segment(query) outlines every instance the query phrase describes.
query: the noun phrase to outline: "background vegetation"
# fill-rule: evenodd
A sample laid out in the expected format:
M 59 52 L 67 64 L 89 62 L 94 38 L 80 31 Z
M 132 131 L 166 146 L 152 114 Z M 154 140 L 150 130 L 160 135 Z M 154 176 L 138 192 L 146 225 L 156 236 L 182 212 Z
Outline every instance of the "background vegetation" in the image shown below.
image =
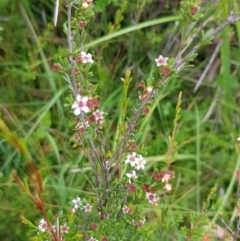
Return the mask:
M 237 199 L 237 185 L 235 181 L 234 171 L 239 168 L 240 160 L 236 140 L 240 133 L 240 21 L 225 30 L 208 46 L 200 50 L 198 57 L 194 61 L 194 66 L 181 74 L 179 78 L 167 83 L 159 92 L 147 118 L 139 127 L 141 134 L 138 141 L 146 145 L 148 166 L 146 172 L 151 171 L 155 167 L 161 167 L 167 148 L 167 137 L 171 134 L 178 93 L 183 91 L 183 101 L 181 123 L 177 141 L 180 142 L 177 159 L 172 166 L 176 176 L 173 191 L 168 195 L 174 217 L 180 214 L 184 216 L 200 211 L 203 202 L 214 185 L 218 188 L 217 194 L 222 200 L 219 210 L 212 214 L 212 220 L 219 222 L 219 211 L 223 212 L 224 218 L 234 230 Z M 48 205 L 57 212 L 62 209 L 69 207 L 69 200 L 77 195 L 89 195 L 86 182 L 80 173 L 79 166 L 88 170 L 81 149 L 72 149 L 70 139 L 72 135 L 74 123 L 69 108 L 64 107 L 64 99 L 67 92 L 66 83 L 58 74 L 51 71 L 51 67 L 58 57 L 64 55 L 67 42 L 61 28 L 66 19 L 65 2 L 60 0 L 59 15 L 57 27 L 53 27 L 54 1 L 1 0 L 0 8 L 0 116 L 6 123 L 11 131 L 16 132 L 18 136 L 26 140 L 35 162 L 41 171 L 47 192 Z M 176 0 L 95 0 L 96 16 L 87 27 L 89 52 L 93 53 L 94 59 L 92 83 L 98 83 L 98 91 L 101 101 L 101 109 L 108 113 L 106 133 L 109 149 L 115 144 L 113 140 L 118 120 L 120 109 L 119 101 L 122 94 L 121 78 L 127 69 L 131 69 L 133 78 L 131 93 L 132 107 L 137 97 L 137 87 L 140 80 L 145 80 L 150 76 L 156 77 L 156 66 L 154 60 L 160 54 L 169 57 L 175 57 L 180 43 L 181 24 L 180 20 L 180 2 Z M 16 241 L 29 240 L 31 233 L 20 220 L 20 214 L 33 221 L 40 218 L 38 211 L 12 180 L 10 175 L 12 168 L 16 169 L 22 177 L 26 176 L 26 166 L 19 152 L 3 140 L 0 141 L 0 241 Z M 226 19 L 231 1 L 221 0 L 217 1 L 202 1 L 201 5 L 204 16 L 202 24 L 206 25 L 206 29 L 217 26 Z M 207 66 L 210 66 L 200 86 L 196 87 Z M 159 211 L 156 206 L 152 218 L 158 219 Z M 128 108 L 128 114 L 132 115 L 132 109 Z M 211 57 L 213 61 L 209 64 Z

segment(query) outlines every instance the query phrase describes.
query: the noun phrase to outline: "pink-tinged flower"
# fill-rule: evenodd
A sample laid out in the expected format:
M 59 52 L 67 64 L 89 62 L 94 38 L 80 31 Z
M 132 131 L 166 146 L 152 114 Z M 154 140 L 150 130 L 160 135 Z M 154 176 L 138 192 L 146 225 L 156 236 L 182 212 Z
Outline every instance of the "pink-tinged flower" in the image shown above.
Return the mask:
M 97 240 L 92 237 L 87 241 L 99 241 Z
M 102 120 L 98 120 L 98 123 L 101 127 L 104 123 L 104 121 Z
M 152 174 L 152 178 L 157 181 L 158 180 L 162 177 L 161 176 L 159 172 L 155 172 Z
M 144 81 L 140 81 L 138 85 L 139 88 L 145 88 L 145 82 Z
M 161 170 L 160 173 L 161 177 L 161 181 L 164 183 L 168 183 L 169 180 L 174 178 L 175 176 L 174 177 L 174 172 L 163 170 Z
M 123 213 L 127 214 L 125 213 L 131 213 L 132 211 L 133 210 L 129 208 L 125 205 L 122 209 Z
M 84 206 L 85 212 L 90 212 L 92 208 L 93 207 L 89 204 L 87 204 Z
M 139 158 L 138 159 L 136 162 L 136 168 L 137 170 L 142 169 L 146 168 L 145 167 L 146 161 L 142 156 L 143 155 L 138 155 Z
M 126 184 L 128 191 L 133 192 L 135 192 L 137 188 L 132 184 L 129 182 L 127 183 Z
M 156 59 L 155 60 L 155 61 L 158 67 L 159 66 L 166 66 L 167 64 L 167 60 L 170 59 L 166 57 L 166 58 L 161 55 L 158 55 L 160 56 Z
M 93 111 L 93 114 L 95 118 L 96 121 L 101 120 L 104 118 L 103 115 L 104 112 L 101 111 L 97 109 L 94 113 Z
M 161 181 L 164 183 L 167 183 L 170 179 L 171 178 L 170 174 L 166 174 L 162 177 Z
M 84 133 L 85 132 L 85 128 L 82 122 L 78 123 L 75 127 L 75 129 L 79 131 L 80 133 Z M 86 128 L 89 127 L 89 124 L 87 120 L 85 123 Z M 79 138 L 78 141 L 80 138 L 79 136 Z
M 137 175 L 135 171 L 133 171 L 129 173 L 126 173 L 126 175 L 129 179 L 130 184 L 131 183 L 130 179 L 137 179 L 138 176 Z
M 48 228 L 47 223 L 44 219 L 41 219 L 39 223 L 39 226 L 38 227 L 41 232 L 45 232 L 47 229 Z
M 136 142 L 135 144 L 134 140 L 130 140 L 132 141 L 129 141 L 129 145 L 127 147 L 128 150 L 134 151 L 136 148 Z
M 165 77 L 166 76 L 170 75 L 171 71 L 169 67 L 163 67 L 162 69 L 162 73 Z
M 198 8 L 196 7 L 191 7 L 190 9 L 190 13 L 191 15 L 195 15 L 198 11 Z
M 89 96 L 88 101 L 88 105 L 89 109 L 93 110 L 94 108 L 100 105 L 99 100 L 97 99 L 95 99 L 91 96 Z
M 80 114 L 82 111 L 86 113 L 89 112 L 90 112 L 90 110 L 87 104 L 88 100 L 88 97 L 82 97 L 82 96 L 78 94 L 76 97 L 76 101 L 73 103 L 72 108 L 72 109 L 76 109 L 74 111 L 74 115 L 80 115 Z
M 82 61 L 81 57 L 77 56 L 76 58 L 75 56 L 75 61 L 78 63 L 82 62 Z
M 130 163 L 132 167 L 136 165 L 136 164 L 139 159 L 137 156 L 137 155 L 134 151 L 132 154 L 128 155 L 126 160 L 125 161 L 126 165 L 128 163 Z
M 142 185 L 142 190 L 146 192 L 150 192 L 150 189 L 149 184 L 145 183 Z
M 60 232 L 63 233 L 67 233 L 69 229 L 69 227 L 65 224 L 62 226 L 60 226 Z
M 54 64 L 52 68 L 53 71 L 58 72 L 61 70 L 59 66 L 55 64 Z
M 81 26 L 79 27 L 85 28 L 87 24 L 86 22 L 82 21 L 81 21 L 79 25 Z
M 79 69 L 78 68 L 74 68 L 73 70 L 76 75 L 80 73 Z
M 93 58 L 92 60 L 92 55 L 89 53 L 87 53 L 83 51 L 82 50 L 81 55 L 82 63 L 94 63 Z
M 141 228 L 143 224 L 144 224 L 146 220 L 144 216 L 141 220 L 137 221 L 132 220 L 133 225 L 139 227 L 137 228 Z
M 75 210 L 80 206 L 82 205 L 81 198 L 77 197 L 77 198 L 72 200 L 72 201 L 74 204 L 74 208 Z
M 72 214 L 76 213 L 76 209 L 74 208 L 72 208 L 71 213 L 74 213 Z
M 91 230 L 96 230 L 98 227 L 98 225 L 94 223 L 93 222 L 90 226 Z
M 74 134 L 73 139 L 76 141 L 78 141 L 80 138 L 79 134 Z
M 148 107 L 144 107 L 143 112 L 143 114 L 147 115 L 149 112 L 150 111 Z
M 103 237 L 101 241 L 108 241 L 108 239 L 109 238 L 105 237 L 104 238 Z
M 157 203 L 159 199 L 160 198 L 156 197 L 156 194 L 148 192 L 147 194 L 146 192 L 146 198 L 148 199 L 149 203 L 154 204 L 152 205 L 157 205 Z

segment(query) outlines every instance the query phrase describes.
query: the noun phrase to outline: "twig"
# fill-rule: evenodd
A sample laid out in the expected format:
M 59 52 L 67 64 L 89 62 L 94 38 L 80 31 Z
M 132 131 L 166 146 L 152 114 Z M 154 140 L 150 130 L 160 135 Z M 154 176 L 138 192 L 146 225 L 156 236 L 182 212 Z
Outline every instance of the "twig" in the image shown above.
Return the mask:
M 73 57 L 72 53 L 73 51 L 73 37 L 71 29 L 71 14 L 72 4 L 68 4 L 67 7 L 68 23 L 68 44 L 69 54 L 70 54 L 68 59 L 70 64 L 71 69 L 71 73 L 74 90 L 74 94 L 76 97 L 78 93 L 77 86 L 76 78 L 74 70 Z
M 213 54 L 208 63 L 206 67 L 198 81 L 193 91 L 194 94 L 198 89 L 202 83 L 205 77 L 212 65 L 220 49 L 221 43 L 222 42 L 219 42 L 216 47 Z
M 135 126 L 136 122 L 141 114 L 145 106 L 154 94 L 155 90 L 154 89 L 142 103 L 140 107 L 137 110 L 131 120 L 126 131 L 122 137 L 110 161 L 109 160 L 109 165 L 111 166 L 115 160 L 118 154 L 119 160 L 116 161 L 116 164 L 114 168 L 110 174 L 110 177 L 112 177 L 116 171 L 118 167 L 117 164 L 120 163 L 121 159 L 122 158 L 124 149 L 130 138 L 129 137 L 131 133 Z
M 223 22 L 220 26 L 215 29 L 209 37 L 209 39 L 213 38 L 214 37 L 220 32 L 227 26 L 233 23 L 238 21 L 239 19 L 238 14 L 239 16 L 240 12 L 239 10 L 235 15 L 233 12 L 231 12 L 226 21 Z M 184 66 L 184 65 L 187 61 L 187 59 L 195 53 L 201 47 L 201 43 L 200 43 L 194 47 L 182 60 L 177 63 L 177 61 L 173 66 L 174 68 L 179 69 Z

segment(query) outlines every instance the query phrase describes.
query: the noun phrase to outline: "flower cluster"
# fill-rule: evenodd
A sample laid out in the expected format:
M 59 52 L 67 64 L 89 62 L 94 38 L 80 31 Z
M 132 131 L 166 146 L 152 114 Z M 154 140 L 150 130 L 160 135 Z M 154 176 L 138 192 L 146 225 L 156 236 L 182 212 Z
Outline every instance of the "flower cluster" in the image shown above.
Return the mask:
M 134 212 L 133 211 L 133 210 L 125 205 L 122 209 L 122 212 L 125 214 Z
M 169 67 L 166 65 L 168 65 L 167 62 L 169 58 L 168 57 L 164 57 L 161 55 L 159 55 L 159 57 L 155 59 L 155 61 L 158 67 L 162 66 L 163 67 L 162 69 L 162 73 L 165 77 L 166 76 L 170 75 L 171 71 Z
M 144 216 L 141 220 L 137 221 L 132 220 L 133 225 L 138 227 L 138 228 L 142 227 L 142 226 L 146 221 L 145 217 Z
M 142 156 L 141 154 L 138 154 L 134 152 L 133 153 L 128 155 L 126 160 L 125 161 L 126 164 L 130 163 L 132 167 L 134 167 L 138 170 L 140 169 L 144 169 L 145 167 L 146 161 Z
M 42 218 L 39 222 L 38 228 L 40 230 L 38 231 L 45 232 L 48 230 L 48 226 L 47 222 L 43 219 Z M 59 228 L 61 234 L 66 233 L 68 233 L 69 228 L 66 224 L 66 222 L 64 225 L 60 226 L 60 230 Z M 51 227 L 56 234 L 56 231 L 57 233 L 56 228 L 54 225 Z
M 174 172 L 163 170 L 159 171 L 161 172 L 154 172 L 152 175 L 153 179 L 157 181 L 161 180 L 160 181 L 164 184 L 164 189 L 167 191 L 171 191 L 172 187 L 172 186 L 169 182 L 169 180 L 173 179 L 175 176 L 174 177 Z
M 81 53 L 81 62 L 85 64 L 86 63 L 94 63 L 94 59 L 93 61 L 92 56 L 90 53 L 87 53 L 83 51 Z
M 85 96 L 83 97 L 79 94 L 77 94 L 76 99 L 76 100 L 72 105 L 72 109 L 74 109 L 74 115 L 79 116 L 82 112 L 87 113 L 91 112 L 95 107 L 99 106 L 99 101 L 90 96 L 90 97 Z M 92 115 L 88 117 L 86 122 L 87 124 L 96 122 L 101 125 L 103 124 L 104 120 L 104 112 L 98 109 L 93 112 L 92 111 Z M 76 129 L 83 127 L 83 125 L 78 123 L 78 127 Z
M 87 203 L 84 207 L 82 201 L 81 202 L 81 198 L 77 197 L 77 198 L 72 200 L 73 205 L 74 203 L 74 208 L 72 209 L 72 213 L 75 213 L 76 212 L 78 208 L 86 210 L 84 211 L 86 212 L 91 212 L 92 208 L 93 207 L 89 204 Z
M 130 173 L 126 173 L 126 175 L 129 179 L 130 184 L 131 183 L 131 179 L 135 179 L 133 180 L 137 179 L 138 175 L 137 175 L 135 170 L 131 171 Z

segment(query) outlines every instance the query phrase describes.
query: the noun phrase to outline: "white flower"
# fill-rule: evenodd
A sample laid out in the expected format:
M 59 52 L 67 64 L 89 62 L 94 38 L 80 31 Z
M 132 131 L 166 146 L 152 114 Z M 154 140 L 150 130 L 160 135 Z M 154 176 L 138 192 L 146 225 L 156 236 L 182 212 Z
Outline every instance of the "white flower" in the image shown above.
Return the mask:
M 171 191 L 172 189 L 172 185 L 170 183 L 166 183 L 164 186 L 165 190 L 167 191 Z
M 93 111 L 93 115 L 94 115 L 96 121 L 104 119 L 103 118 L 103 113 L 105 113 L 97 109 L 94 113 Z
M 162 55 L 158 55 L 160 56 L 156 59 L 155 60 L 155 61 L 158 67 L 159 66 L 166 66 L 167 64 L 167 60 L 170 59 L 166 57 L 165 59 Z
M 87 204 L 84 206 L 85 212 L 90 212 L 92 208 L 93 207 L 89 204 Z
M 136 169 L 139 170 L 140 168 L 143 169 L 145 168 L 146 160 L 141 156 L 143 155 L 138 155 L 138 160 L 136 162 Z
M 158 200 L 160 199 L 155 196 L 157 195 L 149 192 L 146 193 L 146 198 L 148 199 L 149 203 L 154 204 L 152 205 L 157 205 Z
M 148 93 L 151 93 L 153 91 L 153 87 L 149 86 L 150 87 L 146 87 L 148 88 L 146 89 Z
M 135 165 L 139 159 L 137 156 L 138 155 L 134 152 L 130 155 L 128 155 L 126 160 L 125 161 L 126 165 L 128 163 L 130 163 L 132 167 L 135 166 Z
M 129 213 L 132 212 L 130 211 L 132 210 L 125 205 L 122 209 L 123 213 L 126 213 L 124 214 Z
M 126 173 L 126 175 L 129 179 L 130 184 L 131 183 L 130 179 L 132 178 L 133 179 L 137 179 L 138 176 L 137 175 L 135 171 L 133 171 L 129 173 Z
M 97 240 L 92 237 L 88 240 L 91 241 L 99 241 Z
M 69 229 L 69 227 L 65 224 L 62 226 L 60 226 L 60 232 L 63 233 L 67 233 Z
M 239 137 L 236 139 L 238 143 L 239 141 L 240 143 L 240 137 Z
M 47 229 L 47 222 L 43 219 L 41 219 L 39 223 L 39 226 L 38 227 L 41 232 L 45 232 Z
M 87 2 L 83 2 L 82 4 L 82 8 L 85 9 L 87 9 L 89 5 Z
M 82 63 L 94 63 L 93 58 L 92 60 L 92 55 L 89 53 L 87 53 L 83 51 L 82 50 L 81 55 Z
M 82 205 L 81 198 L 78 197 L 78 198 L 72 200 L 72 201 L 74 204 L 74 209 L 78 209 L 77 208 Z
M 164 183 L 166 182 L 167 184 L 170 179 L 171 179 L 171 175 L 167 173 L 162 177 L 161 181 Z
M 76 101 L 73 103 L 72 108 L 72 109 L 76 109 L 74 111 L 74 115 L 80 115 L 81 111 L 86 112 L 84 113 L 90 112 L 90 110 L 88 106 L 87 107 L 88 97 L 82 97 L 82 96 L 78 94 L 76 97 Z

